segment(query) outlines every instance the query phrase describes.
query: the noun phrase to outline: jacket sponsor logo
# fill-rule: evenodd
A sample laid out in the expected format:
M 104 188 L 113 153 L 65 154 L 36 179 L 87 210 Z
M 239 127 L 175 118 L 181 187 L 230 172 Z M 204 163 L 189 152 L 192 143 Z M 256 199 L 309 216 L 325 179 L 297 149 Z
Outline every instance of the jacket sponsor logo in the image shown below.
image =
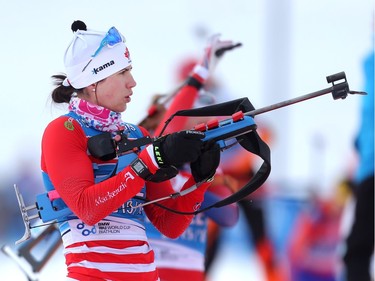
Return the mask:
M 96 207 L 115 197 L 123 190 L 127 188 L 127 181 L 129 180 L 133 180 L 134 178 L 134 176 L 130 175 L 132 174 L 128 172 L 124 175 L 125 181 L 126 182 L 121 182 L 117 188 L 115 190 L 111 191 L 107 191 L 107 194 L 103 196 L 98 196 L 95 200 Z

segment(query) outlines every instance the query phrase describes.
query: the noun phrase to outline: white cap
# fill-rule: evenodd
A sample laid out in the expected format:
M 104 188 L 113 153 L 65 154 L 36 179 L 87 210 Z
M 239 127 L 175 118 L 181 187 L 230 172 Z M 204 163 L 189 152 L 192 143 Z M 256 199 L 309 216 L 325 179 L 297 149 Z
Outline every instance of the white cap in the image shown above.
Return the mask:
M 125 39 L 115 28 L 111 28 L 108 33 L 90 30 L 78 30 L 74 32 L 74 36 L 72 41 L 65 52 L 64 63 L 66 70 L 67 79 L 63 83 L 64 87 L 70 85 L 76 89 L 81 89 L 106 78 L 115 73 L 131 65 L 131 59 L 128 49 L 125 44 Z M 103 40 L 108 34 L 110 31 L 114 31 L 118 36 L 119 42 L 112 45 Z

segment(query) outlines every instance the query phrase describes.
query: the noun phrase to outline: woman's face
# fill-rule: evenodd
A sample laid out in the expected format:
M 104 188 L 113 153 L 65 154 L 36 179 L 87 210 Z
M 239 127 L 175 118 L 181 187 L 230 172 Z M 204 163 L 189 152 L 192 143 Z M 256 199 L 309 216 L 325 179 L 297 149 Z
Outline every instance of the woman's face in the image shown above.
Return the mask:
M 127 103 L 131 102 L 131 96 L 133 93 L 132 89 L 137 85 L 131 73 L 132 66 L 129 66 L 121 71 L 116 73 L 97 83 L 95 90 L 96 95 L 96 99 L 95 103 L 106 108 L 111 110 L 115 112 L 121 112 L 125 111 L 127 107 Z

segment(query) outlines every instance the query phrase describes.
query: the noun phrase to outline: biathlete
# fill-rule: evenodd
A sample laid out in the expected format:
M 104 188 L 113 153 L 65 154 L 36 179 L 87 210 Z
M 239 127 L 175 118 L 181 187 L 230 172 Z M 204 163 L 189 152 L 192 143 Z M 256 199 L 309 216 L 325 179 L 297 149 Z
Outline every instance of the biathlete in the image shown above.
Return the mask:
M 52 76 L 56 85 L 51 97 L 55 103 L 68 103 L 70 112 L 50 122 L 44 131 L 42 142 L 41 167 L 46 190 L 56 190 L 63 201 L 59 207 L 66 207 L 72 211 L 72 215 L 59 219 L 59 228 L 62 237 L 67 271 L 67 280 L 159 280 L 158 274 L 155 264 L 154 253 L 149 244 L 144 224 L 146 216 L 159 231 L 170 238 L 176 238 L 182 234 L 192 221 L 194 215 L 182 215 L 173 213 L 153 204 L 140 207 L 144 202 L 166 196 L 174 192 L 169 178 L 174 176 L 174 167 L 190 163 L 193 176 L 181 184 L 182 191 L 196 184 L 200 185 L 196 190 L 178 198 L 159 202 L 164 206 L 182 212 L 192 212 L 198 209 L 203 200 L 204 194 L 209 185 L 206 181 L 216 170 L 218 163 L 209 159 L 220 159 L 220 152 L 213 146 L 208 147 L 203 145 L 204 133 L 188 130 L 170 134 L 150 144 L 138 147 L 120 155 L 110 153 L 102 157 L 91 152 L 109 148 L 104 143 L 94 143 L 92 148 L 88 145 L 91 138 L 100 134 L 110 134 L 114 143 L 121 142 L 124 138 L 131 140 L 150 135 L 145 128 L 122 121 L 121 113 L 125 111 L 131 99 L 136 83 L 131 73 L 132 63 L 124 37 L 113 26 L 107 33 L 87 29 L 83 22 L 77 21 L 72 24 L 73 38 L 65 53 L 64 60 L 66 73 Z M 204 79 L 198 72 L 189 78 L 184 90 L 195 92 Z

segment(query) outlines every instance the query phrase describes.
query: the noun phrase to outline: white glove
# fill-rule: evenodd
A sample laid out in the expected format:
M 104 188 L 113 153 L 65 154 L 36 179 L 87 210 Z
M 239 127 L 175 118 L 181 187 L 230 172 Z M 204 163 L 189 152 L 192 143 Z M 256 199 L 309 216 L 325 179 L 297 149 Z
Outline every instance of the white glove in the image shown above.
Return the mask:
M 204 50 L 204 54 L 202 58 L 198 64 L 197 64 L 193 70 L 193 75 L 198 76 L 203 84 L 213 72 L 220 58 L 221 58 L 225 51 L 229 50 L 242 45 L 239 43 L 235 44 L 230 40 L 221 41 L 220 38 L 221 34 L 215 34 L 210 37 L 206 46 Z

